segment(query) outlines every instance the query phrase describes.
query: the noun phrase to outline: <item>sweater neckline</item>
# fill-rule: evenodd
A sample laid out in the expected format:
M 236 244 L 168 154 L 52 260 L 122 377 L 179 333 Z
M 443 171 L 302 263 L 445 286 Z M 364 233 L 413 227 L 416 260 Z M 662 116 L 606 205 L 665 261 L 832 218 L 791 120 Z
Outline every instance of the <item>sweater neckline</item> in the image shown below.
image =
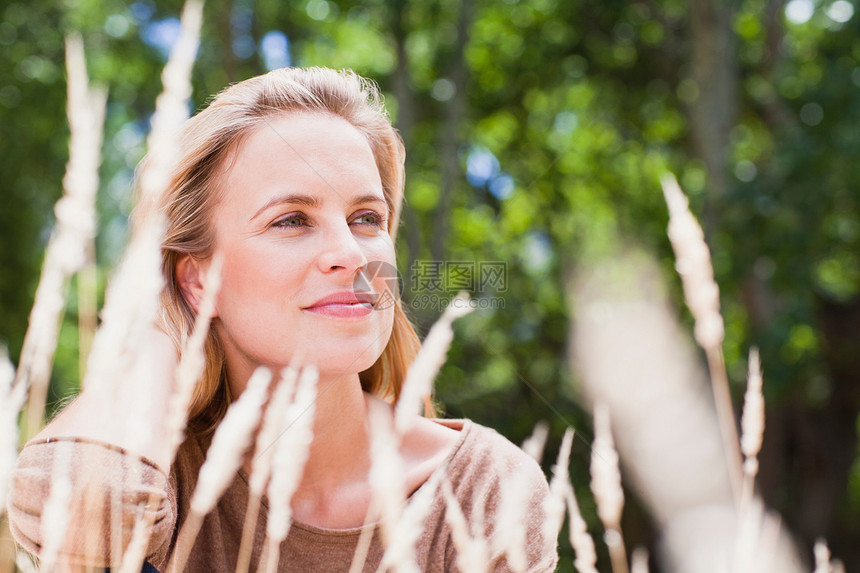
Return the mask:
M 444 460 L 430 475 L 426 480 L 407 497 L 407 505 L 411 499 L 433 482 L 437 474 L 445 472 L 463 448 L 472 431 L 474 424 L 470 419 L 450 419 L 432 418 L 431 421 L 459 432 L 459 437 Z M 360 535 L 365 529 L 375 529 L 380 525 L 379 521 L 356 527 L 344 528 L 325 528 L 293 520 L 290 526 L 290 531 L 296 530 L 297 533 L 303 533 L 310 536 L 324 536 L 330 539 L 342 538 L 344 542 L 349 542 L 354 537 Z M 241 469 L 238 473 L 247 487 L 249 478 Z M 264 495 L 261 502 L 268 512 L 268 501 Z

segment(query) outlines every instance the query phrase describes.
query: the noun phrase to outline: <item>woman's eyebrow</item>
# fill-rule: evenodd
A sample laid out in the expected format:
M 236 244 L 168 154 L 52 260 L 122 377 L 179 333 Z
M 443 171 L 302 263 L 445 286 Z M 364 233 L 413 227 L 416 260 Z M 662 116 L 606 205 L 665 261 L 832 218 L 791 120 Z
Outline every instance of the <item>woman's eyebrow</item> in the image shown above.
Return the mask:
M 370 203 L 378 203 L 386 206 L 387 208 L 387 203 L 384 198 L 378 195 L 372 194 L 367 194 L 355 198 L 351 201 L 351 205 L 355 206 L 354 205 Z
M 295 204 L 302 205 L 313 208 L 319 208 L 321 204 L 319 198 L 310 195 L 290 194 L 275 197 L 270 200 L 257 211 L 248 221 L 252 221 L 262 213 L 273 206 L 285 204 Z M 387 203 L 384 198 L 374 194 L 365 194 L 352 199 L 349 205 L 353 205 L 372 203 L 377 203 L 387 207 Z
M 292 194 L 274 197 L 270 200 L 259 209 L 249 220 L 250 222 L 268 209 L 276 205 L 287 204 L 296 204 L 316 208 L 320 206 L 320 200 L 316 197 L 308 195 Z

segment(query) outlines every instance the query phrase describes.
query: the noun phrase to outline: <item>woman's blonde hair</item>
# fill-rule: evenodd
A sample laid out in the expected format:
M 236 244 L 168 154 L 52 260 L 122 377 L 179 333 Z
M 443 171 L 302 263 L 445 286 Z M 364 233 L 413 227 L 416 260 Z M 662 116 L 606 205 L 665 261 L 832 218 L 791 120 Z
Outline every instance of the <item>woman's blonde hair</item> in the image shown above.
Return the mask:
M 301 69 L 283 68 L 230 86 L 217 95 L 207 108 L 189 120 L 184 128 L 180 161 L 160 205 L 167 217 L 167 231 L 162 247 L 162 266 L 166 282 L 163 294 L 161 325 L 181 349 L 193 328 L 196 313 L 184 297 L 176 276 L 177 263 L 184 255 L 206 259 L 213 254 L 212 210 L 221 191 L 219 183 L 230 156 L 247 136 L 270 118 L 296 112 L 332 114 L 346 120 L 366 137 L 376 162 L 389 212 L 388 233 L 395 239 L 404 191 L 404 144 L 389 120 L 377 86 L 352 72 L 318 68 Z M 399 397 L 401 383 L 420 346 L 419 340 L 398 299 L 395 304 L 394 324 L 388 344 L 373 366 L 359 375 L 364 390 L 393 402 Z M 219 422 L 231 400 L 225 372 L 224 355 L 214 331 L 210 331 L 205 347 L 206 364 L 204 373 L 196 386 L 189 413 L 190 428 L 197 432 L 210 430 Z

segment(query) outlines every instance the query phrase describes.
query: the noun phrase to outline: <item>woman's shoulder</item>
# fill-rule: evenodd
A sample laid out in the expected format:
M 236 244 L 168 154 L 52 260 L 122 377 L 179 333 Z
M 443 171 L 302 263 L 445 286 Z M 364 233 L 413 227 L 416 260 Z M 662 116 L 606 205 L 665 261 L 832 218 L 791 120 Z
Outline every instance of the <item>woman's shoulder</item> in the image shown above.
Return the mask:
M 483 523 L 483 536 L 488 542 L 490 569 L 512 569 L 503 563 L 509 559 L 520 559 L 523 571 L 553 571 L 558 560 L 555 535 L 546 528 L 546 503 L 550 493 L 544 472 L 534 459 L 497 431 L 468 420 L 435 420 L 440 424 L 460 432 L 460 439 L 445 466 L 443 479 L 450 483 L 450 490 L 467 521 L 473 525 Z M 523 552 L 518 553 L 510 548 L 522 548 Z
M 491 463 L 499 469 L 505 471 L 511 471 L 519 469 L 536 469 L 542 472 L 535 460 L 507 438 L 494 429 L 466 419 L 450 420 L 438 419 L 433 421 L 445 427 L 460 432 L 460 438 L 458 446 L 451 460 L 454 464 L 467 463 L 472 464 L 483 461 Z
M 460 433 L 459 438 L 449 455 L 445 468 L 446 474 L 455 490 L 469 490 L 480 484 L 496 489 L 502 481 L 507 481 L 515 476 L 519 483 L 527 482 L 529 486 L 548 493 L 548 487 L 545 475 L 537 462 L 520 448 L 495 430 L 467 419 L 451 420 L 438 419 L 433 422 Z M 462 495 L 468 491 L 460 491 Z
M 408 435 L 401 452 L 407 467 L 407 491 L 413 491 L 429 479 L 433 473 L 443 473 L 458 498 L 471 497 L 476 491 L 482 491 L 483 495 L 491 495 L 507 482 L 514 480 L 521 484 L 526 484 L 535 491 L 548 493 L 548 485 L 544 474 L 537 462 L 516 445 L 495 430 L 467 419 L 436 419 L 420 418 Z

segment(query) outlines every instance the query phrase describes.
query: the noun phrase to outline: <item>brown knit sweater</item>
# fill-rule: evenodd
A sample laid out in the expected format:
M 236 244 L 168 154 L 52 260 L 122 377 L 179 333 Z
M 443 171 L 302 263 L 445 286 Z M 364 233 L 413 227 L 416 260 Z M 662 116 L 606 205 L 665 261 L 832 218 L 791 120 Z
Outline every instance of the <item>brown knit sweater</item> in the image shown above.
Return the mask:
M 164 572 L 186 514 L 199 470 L 205 459 L 206 444 L 191 437 L 181 447 L 169 477 L 155 464 L 130 455 L 108 444 L 69 438 L 30 442 L 21 452 L 13 479 L 8 508 L 13 537 L 27 550 L 37 554 L 41 547 L 41 514 L 50 486 L 52 466 L 56 458 L 77 487 L 73 496 L 72 517 L 62 552 L 64 561 L 105 567 L 112 561 L 111 554 L 128 543 L 135 519 L 145 504 L 155 521 L 147 553 L 149 562 Z M 558 559 L 555 539 L 546 539 L 543 533 L 543 503 L 549 492 L 543 472 L 533 460 L 497 432 L 466 420 L 435 420 L 460 432 L 460 438 L 444 463 L 433 474 L 443 471 L 467 520 L 474 522 L 476 510 L 483 510 L 484 535 L 490 542 L 492 571 L 510 571 L 504 548 L 494 547 L 493 538 L 512 525 L 495 522 L 499 516 L 501 481 L 515 478 L 528 500 L 524 521 L 528 572 L 553 571 Z M 240 471 L 214 510 L 205 519 L 190 556 L 187 571 L 207 573 L 231 572 L 235 570 L 249 492 L 247 477 Z M 280 549 L 279 572 L 348 571 L 362 528 L 325 529 L 295 522 Z M 455 571 L 457 554 L 445 516 L 446 505 L 443 493 L 437 487 L 432 506 L 414 550 L 422 572 Z M 364 570 L 376 571 L 385 550 L 378 526 L 368 525 L 375 529 Z M 264 498 L 256 530 L 251 569 L 259 564 L 264 543 L 267 506 Z M 110 536 L 112 518 L 115 532 L 122 531 L 122 540 Z M 81 492 L 83 482 L 91 485 L 85 491 L 99 494 Z M 433 487 L 432 477 L 421 488 Z

